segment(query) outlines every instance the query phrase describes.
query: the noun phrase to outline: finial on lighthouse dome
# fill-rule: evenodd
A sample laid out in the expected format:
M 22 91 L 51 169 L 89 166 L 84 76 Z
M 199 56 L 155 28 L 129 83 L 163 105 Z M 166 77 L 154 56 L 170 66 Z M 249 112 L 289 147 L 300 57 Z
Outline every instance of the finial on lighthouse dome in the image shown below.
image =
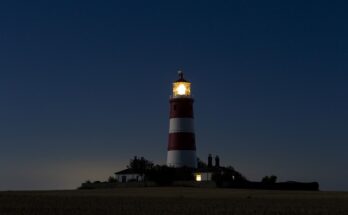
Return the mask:
M 184 79 L 184 73 L 182 69 L 179 69 L 178 72 L 179 79 L 175 82 L 188 82 L 188 81 Z
M 180 79 L 185 79 L 183 77 L 184 75 L 182 70 L 180 69 L 179 68 L 178 73 Z

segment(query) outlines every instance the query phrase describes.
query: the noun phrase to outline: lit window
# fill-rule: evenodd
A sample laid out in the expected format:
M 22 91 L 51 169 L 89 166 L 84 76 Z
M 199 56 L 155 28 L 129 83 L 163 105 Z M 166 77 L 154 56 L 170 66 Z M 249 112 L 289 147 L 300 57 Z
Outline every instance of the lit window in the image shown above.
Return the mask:
M 197 174 L 196 177 L 196 181 L 198 181 L 198 182 L 202 180 L 201 174 Z

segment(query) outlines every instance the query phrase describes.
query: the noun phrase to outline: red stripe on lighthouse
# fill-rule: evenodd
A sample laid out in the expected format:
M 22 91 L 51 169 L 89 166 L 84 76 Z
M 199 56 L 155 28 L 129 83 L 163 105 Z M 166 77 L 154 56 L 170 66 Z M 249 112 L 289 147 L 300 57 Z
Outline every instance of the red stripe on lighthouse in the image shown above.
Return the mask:
M 181 132 L 177 133 L 170 133 L 169 135 L 168 150 L 194 150 L 196 149 L 195 142 L 195 137 L 194 133 L 188 133 Z
M 191 98 L 174 98 L 170 99 L 170 118 L 193 118 L 193 99 Z

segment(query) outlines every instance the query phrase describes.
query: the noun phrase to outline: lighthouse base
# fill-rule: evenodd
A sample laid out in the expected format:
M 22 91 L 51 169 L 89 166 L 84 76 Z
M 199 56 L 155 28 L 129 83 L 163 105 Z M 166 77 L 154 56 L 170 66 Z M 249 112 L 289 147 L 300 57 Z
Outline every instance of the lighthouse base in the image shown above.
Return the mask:
M 182 167 L 186 167 L 197 168 L 197 164 L 196 151 L 190 150 L 169 150 L 167 156 L 167 166 L 172 167 L 177 167 L 175 168 Z

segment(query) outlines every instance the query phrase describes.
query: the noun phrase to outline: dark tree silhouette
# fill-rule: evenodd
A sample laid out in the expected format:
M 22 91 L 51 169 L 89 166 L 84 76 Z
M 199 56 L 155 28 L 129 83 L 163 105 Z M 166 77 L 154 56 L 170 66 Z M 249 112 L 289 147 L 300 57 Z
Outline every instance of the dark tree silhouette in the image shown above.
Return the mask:
M 129 165 L 126 167 L 135 171 L 136 172 L 143 174 L 148 170 L 152 168 L 154 166 L 153 162 L 152 162 L 148 160 L 143 157 L 142 156 L 139 160 L 136 155 L 132 160 L 131 158 Z
M 212 180 L 215 181 L 216 185 L 219 187 L 223 186 L 223 184 L 242 184 L 248 182 L 248 180 L 240 173 L 233 168 L 234 167 L 228 166 L 230 167 L 223 167 L 219 168 L 219 171 L 216 171 L 212 176 Z
M 146 175 L 149 180 L 153 181 L 158 185 L 162 186 L 166 186 L 170 185 L 175 181 L 193 181 L 194 179 L 193 170 L 194 169 L 185 167 L 179 168 L 177 168 L 169 167 L 165 165 L 159 166 L 161 165 L 156 165 L 151 169 L 146 172 Z
M 116 178 L 111 176 L 108 178 L 108 183 L 114 183 L 118 182 Z
M 269 176 L 267 176 L 263 177 L 261 182 L 267 184 L 272 184 L 276 183 L 277 179 L 277 176 L 273 175 Z
M 144 183 L 146 183 L 147 178 L 146 173 L 147 172 L 152 169 L 154 165 L 153 162 L 152 162 L 148 160 L 143 157 L 142 156 L 139 160 L 136 155 L 133 159 L 131 159 L 129 164 L 127 167 L 142 175 Z
M 209 166 L 199 158 L 197 158 L 197 168 L 206 168 Z

